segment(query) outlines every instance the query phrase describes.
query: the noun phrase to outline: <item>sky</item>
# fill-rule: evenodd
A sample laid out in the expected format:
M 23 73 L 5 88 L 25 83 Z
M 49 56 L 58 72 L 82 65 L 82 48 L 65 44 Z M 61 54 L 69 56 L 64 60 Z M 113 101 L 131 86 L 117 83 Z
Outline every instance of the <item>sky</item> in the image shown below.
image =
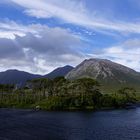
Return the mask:
M 44 74 L 48 73 L 57 67 L 61 67 L 67 65 L 75 66 L 82 62 L 85 59 L 95 58 L 108 59 L 129 67 L 137 71 L 140 71 L 140 0 L 36 0 L 32 1 L 26 0 L 0 0 L 0 72 L 9 69 L 16 69 L 33 73 Z

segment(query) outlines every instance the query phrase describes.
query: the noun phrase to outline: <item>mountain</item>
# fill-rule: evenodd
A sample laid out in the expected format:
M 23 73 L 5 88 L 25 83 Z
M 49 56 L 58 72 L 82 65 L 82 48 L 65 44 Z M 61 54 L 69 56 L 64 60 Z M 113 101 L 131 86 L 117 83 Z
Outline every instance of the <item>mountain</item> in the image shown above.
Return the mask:
M 34 79 L 36 78 L 40 78 L 45 77 L 43 78 L 48 78 L 52 79 L 59 76 L 65 76 L 66 78 L 71 80 L 80 78 L 84 77 L 88 77 L 96 79 L 100 82 L 102 90 L 106 92 L 114 92 L 115 90 L 121 88 L 119 87 L 130 86 L 136 88 L 139 92 L 140 90 L 140 73 L 132 69 L 127 67 L 120 64 L 115 63 L 109 60 L 103 59 L 89 59 L 84 61 L 74 68 L 72 66 L 68 66 L 60 67 L 47 74 L 43 76 L 41 75 L 37 75 L 29 73 L 23 71 L 13 70 L 8 70 L 4 72 L 0 72 L 0 84 L 13 84 L 24 85 L 24 83 L 28 80 Z
M 67 66 L 69 65 L 62 67 L 56 69 L 48 74 L 43 76 L 41 75 L 37 75 L 22 71 L 14 70 L 9 70 L 2 72 L 0 72 L 0 84 L 16 84 L 20 86 L 23 86 L 27 80 L 31 80 L 37 78 L 48 78 L 52 79 L 59 76 L 64 76 L 74 68 L 71 66 Z
M 137 88 L 139 91 L 140 89 L 139 87 L 140 83 L 140 73 L 139 73 L 132 69 L 127 67 L 120 64 L 115 63 L 109 60 L 103 59 L 89 59 L 84 61 L 77 66 L 65 76 L 67 77 L 65 78 L 70 79 L 75 79 L 84 77 L 88 77 L 96 79 L 101 83 L 103 90 L 108 91 L 106 92 L 112 91 L 115 89 L 117 89 L 124 86 L 129 86 Z
M 4 72 L 0 72 L 0 84 L 19 84 L 20 86 L 24 85 L 27 80 L 29 80 L 41 77 L 41 75 L 37 75 L 29 73 L 23 71 L 13 70 L 8 70 Z
M 63 67 L 60 67 L 54 70 L 48 74 L 44 76 L 43 77 L 52 79 L 60 76 L 65 76 L 69 73 L 67 72 L 70 72 L 73 68 L 74 67 L 67 65 Z

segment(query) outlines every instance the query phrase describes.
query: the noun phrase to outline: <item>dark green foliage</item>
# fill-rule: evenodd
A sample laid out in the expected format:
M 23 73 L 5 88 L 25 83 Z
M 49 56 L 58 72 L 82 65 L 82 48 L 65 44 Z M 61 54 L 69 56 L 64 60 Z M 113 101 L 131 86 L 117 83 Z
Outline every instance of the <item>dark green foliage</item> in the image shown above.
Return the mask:
M 123 88 L 119 90 L 118 89 L 118 93 L 122 95 L 123 97 L 124 95 L 124 99 L 125 98 L 127 102 L 135 102 L 136 100 L 136 90 L 134 88 L 126 87 L 124 88 Z
M 13 92 L 14 86 L 15 85 L 9 85 L 7 84 L 3 85 L 5 84 L 0 84 L 0 93 L 3 94 L 4 93 L 8 93 Z
M 106 94 L 104 95 L 103 96 L 101 100 L 101 106 L 106 107 L 116 107 L 117 105 L 116 100 L 117 99 L 112 96 L 113 95 Z
M 77 109 L 90 109 L 109 108 L 115 108 L 124 107 L 126 103 L 132 102 L 131 103 L 137 102 L 136 101 L 136 97 L 135 93 L 136 93 L 135 89 L 127 87 L 125 88 L 120 89 L 116 94 L 102 94 L 100 90 L 100 85 L 96 80 L 89 78 L 82 78 L 75 80 L 71 81 L 67 80 L 63 77 L 58 77 L 52 80 L 44 78 L 39 79 L 35 79 L 31 81 L 28 81 L 27 85 L 24 88 L 15 90 L 13 85 L 0 85 L 0 92 L 1 90 L 0 99 L 0 107 L 19 107 L 30 108 L 34 108 L 38 105 L 41 109 L 52 110 L 56 110 Z

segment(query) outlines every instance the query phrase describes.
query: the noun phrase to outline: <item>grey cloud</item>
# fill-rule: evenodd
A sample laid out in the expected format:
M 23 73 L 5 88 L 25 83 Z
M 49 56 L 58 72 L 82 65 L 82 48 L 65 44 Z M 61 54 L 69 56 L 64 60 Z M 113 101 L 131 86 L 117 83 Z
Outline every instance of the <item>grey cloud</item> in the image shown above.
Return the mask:
M 135 39 L 130 39 L 126 41 L 122 44 L 123 47 L 128 49 L 132 49 L 135 48 L 133 49 L 140 48 L 140 39 L 138 38 L 133 38 Z
M 53 28 L 55 29 L 47 29 L 43 31 L 42 31 L 37 35 L 39 36 L 32 35 L 34 34 L 28 33 L 26 36 L 22 37 L 17 37 L 16 40 L 17 41 L 24 46 L 21 47 L 32 49 L 36 52 L 44 54 L 58 55 L 63 54 L 75 53 L 74 51 L 74 47 L 79 46 L 81 42 L 80 43 L 80 39 L 73 35 L 69 33 L 65 30 L 57 28 Z
M 4 38 L 0 38 L 0 58 L 4 58 L 17 59 L 18 57 L 22 58 L 21 57 L 23 58 L 24 57 L 24 53 L 23 52 L 21 47 L 20 49 L 20 45 L 19 47 L 16 41 L 17 40 L 13 40 Z
M 82 47 L 83 46 L 81 41 L 79 37 L 66 30 L 59 28 L 50 28 L 46 27 L 38 26 L 37 30 L 37 34 L 30 33 L 26 33 L 26 35 L 25 36 L 21 36 L 15 35 L 15 39 L 12 39 L 0 38 L 0 63 L 1 63 L 0 67 L 11 68 L 15 67 L 20 69 L 29 71 L 31 72 L 40 73 L 49 71 L 58 66 L 61 66 L 67 64 L 75 65 L 75 64 L 80 62 L 83 56 L 79 51 L 75 51 L 81 46 Z

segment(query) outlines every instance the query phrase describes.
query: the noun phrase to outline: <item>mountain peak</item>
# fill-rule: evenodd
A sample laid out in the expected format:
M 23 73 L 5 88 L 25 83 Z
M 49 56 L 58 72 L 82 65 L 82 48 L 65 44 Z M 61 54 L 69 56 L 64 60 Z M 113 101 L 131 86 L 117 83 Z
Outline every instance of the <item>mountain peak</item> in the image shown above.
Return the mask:
M 10 69 L 2 72 L 11 73 L 17 73 L 15 72 L 19 73 L 17 72 L 23 72 L 25 71 L 21 71 L 16 69 Z M 25 73 L 27 73 L 26 71 Z
M 94 58 L 89 58 L 91 59 L 86 59 L 83 61 L 90 61 L 103 62 L 112 62 L 110 60 L 106 59 Z
M 92 59 L 88 59 L 84 60 L 80 65 L 76 66 L 79 67 L 83 66 L 87 68 L 91 68 L 91 67 L 95 69 L 93 70 L 102 71 L 102 72 L 105 71 L 111 74 L 110 72 L 114 69 L 115 69 L 122 72 L 127 73 L 131 73 L 136 74 L 136 71 L 123 65 L 113 62 L 112 61 L 107 59 L 91 58 Z
M 99 59 L 94 58 L 90 59 L 87 59 L 85 60 L 77 66 L 70 72 L 66 75 L 66 78 L 69 79 L 76 79 L 84 77 L 88 77 L 96 79 L 101 83 L 106 84 L 112 84 L 116 85 L 116 83 L 121 85 L 125 83 L 131 83 L 133 84 L 139 82 L 140 84 L 140 73 L 137 72 L 132 69 L 117 63 L 111 61 L 106 59 Z

